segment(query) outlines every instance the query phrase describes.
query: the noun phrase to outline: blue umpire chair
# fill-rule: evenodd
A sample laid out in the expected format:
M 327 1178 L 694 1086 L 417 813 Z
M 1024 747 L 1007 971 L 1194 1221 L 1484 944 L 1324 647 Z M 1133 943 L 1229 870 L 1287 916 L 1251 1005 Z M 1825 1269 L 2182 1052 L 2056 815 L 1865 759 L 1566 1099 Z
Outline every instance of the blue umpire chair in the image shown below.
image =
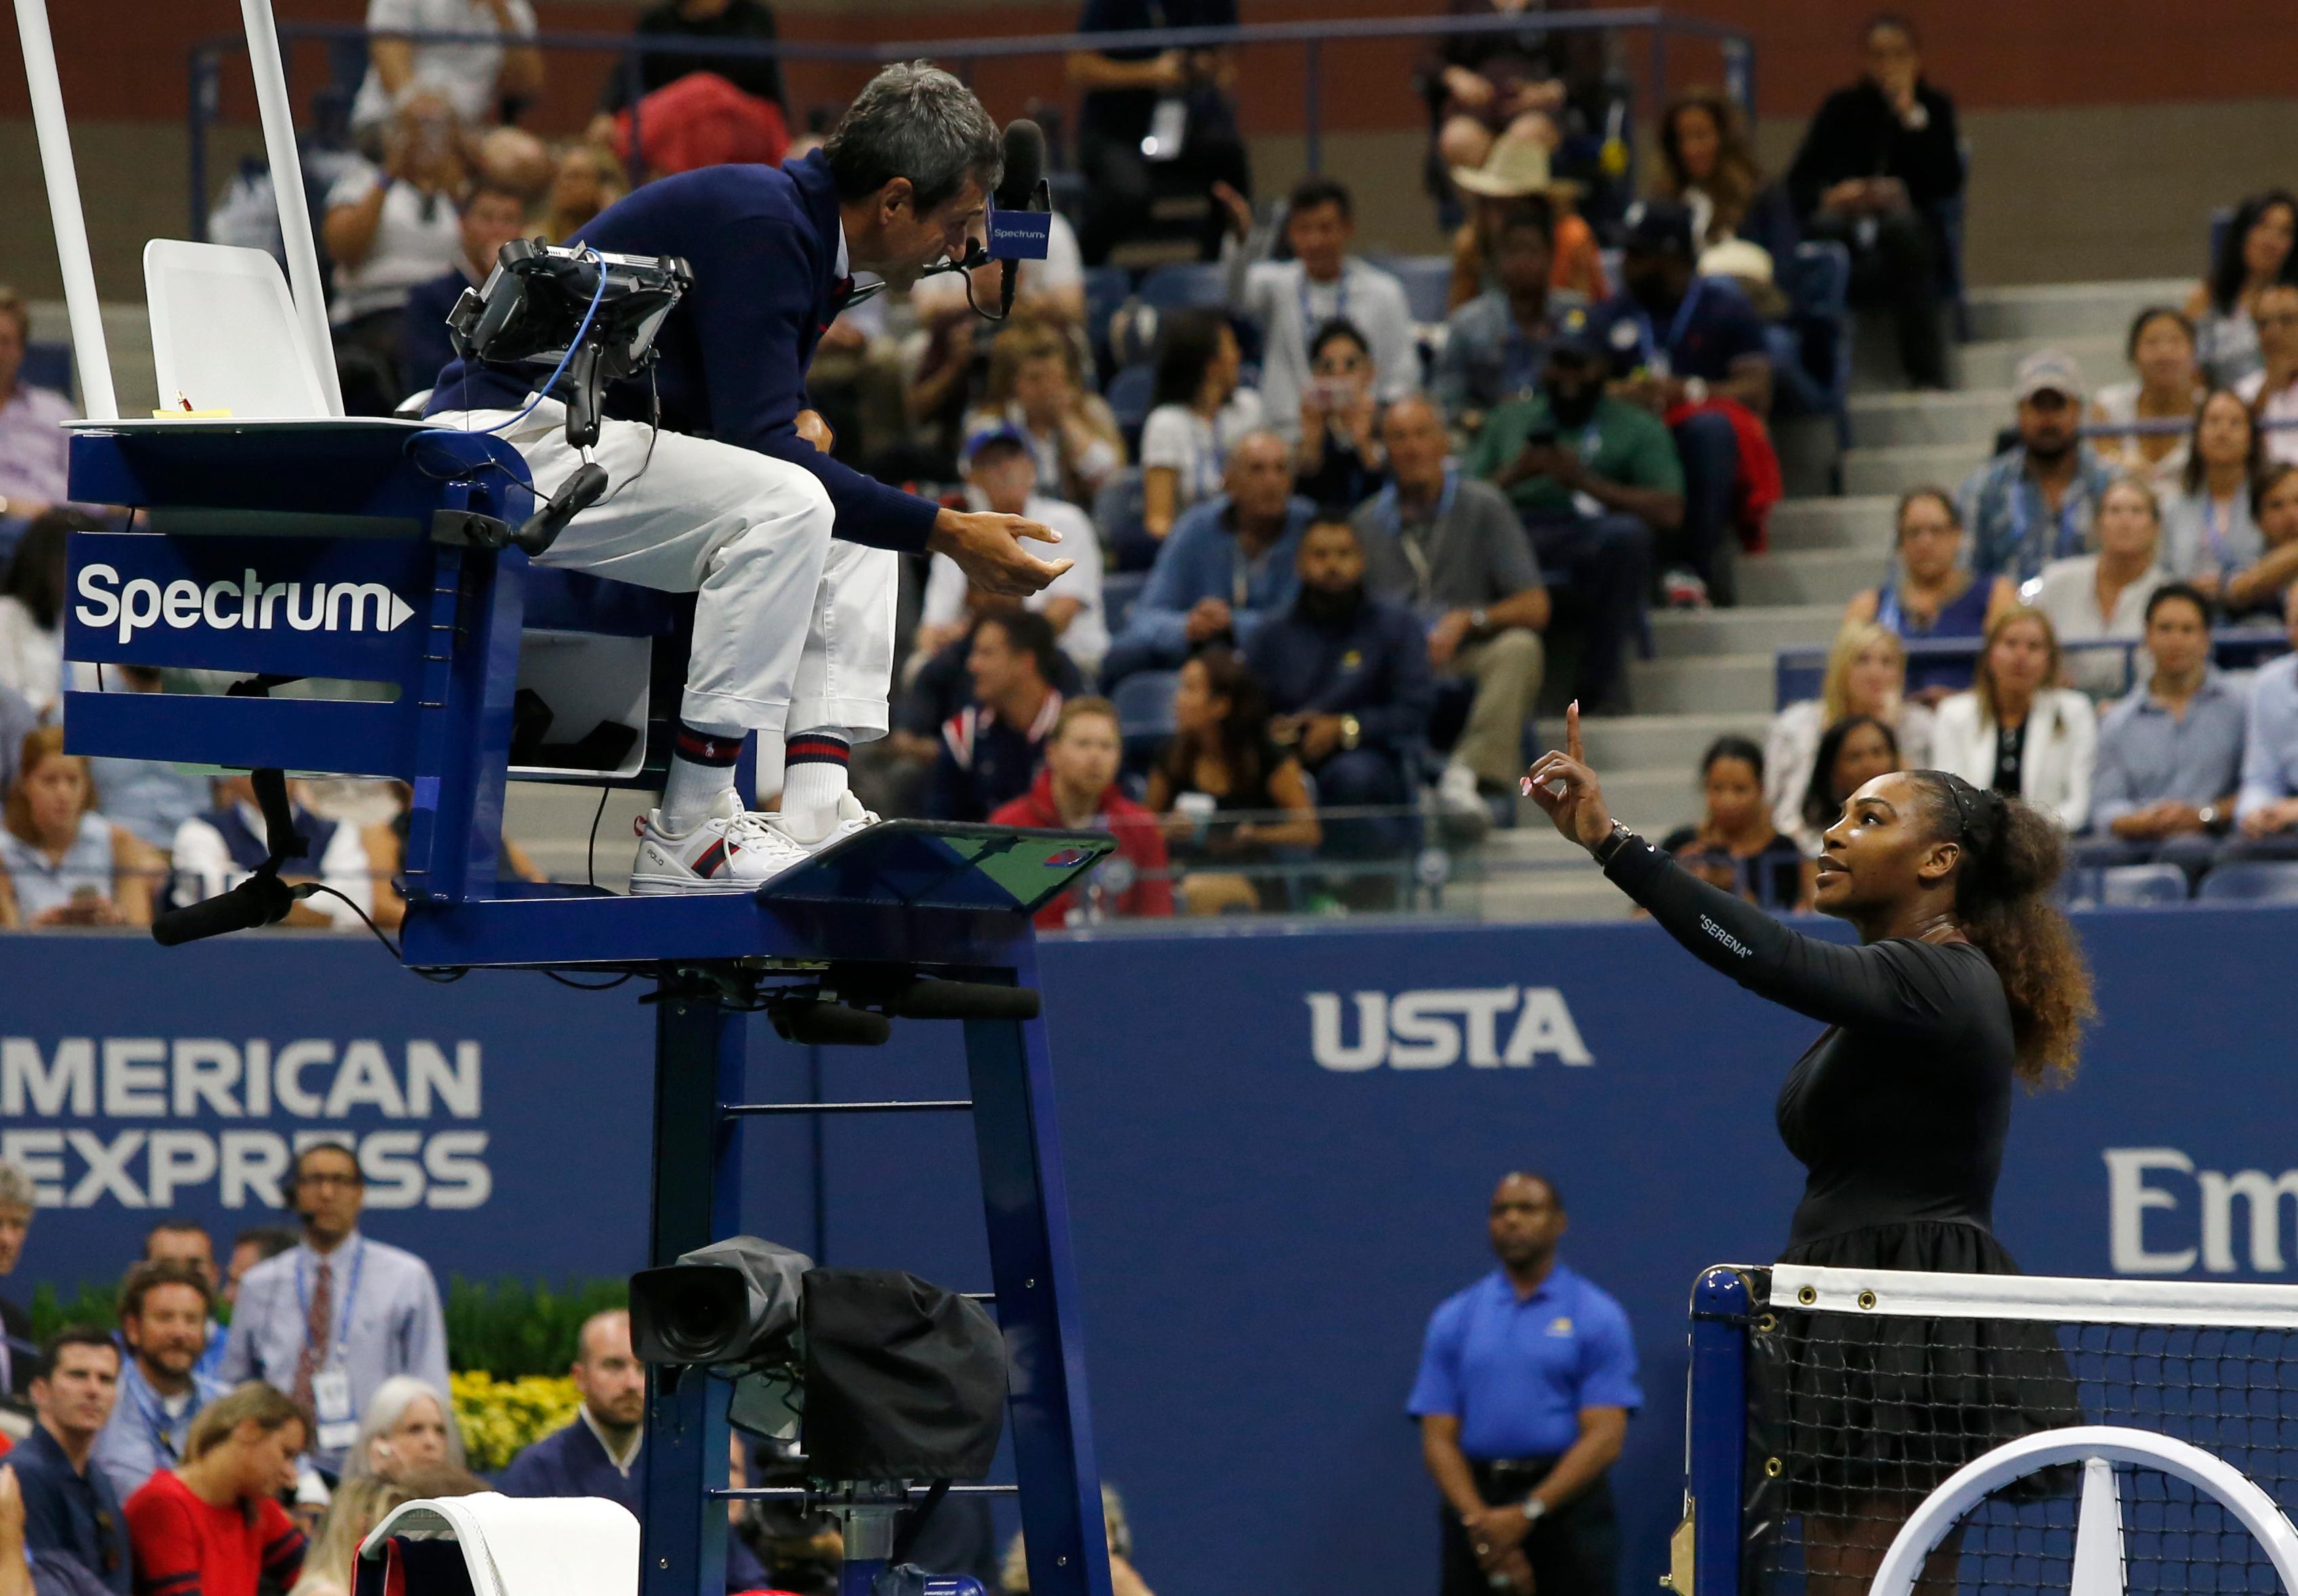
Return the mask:
M 971 1580 L 923 1583 L 886 1565 L 895 1513 L 946 1490 L 1018 1495 L 1032 1589 L 1062 1596 L 1109 1596 L 1109 1575 L 1030 915 L 1114 851 L 1109 836 L 895 821 L 865 831 L 748 894 L 633 897 L 592 887 L 530 886 L 500 870 L 500 820 L 508 780 L 646 785 L 665 762 L 690 601 L 531 563 L 570 490 L 541 507 L 519 453 L 497 436 L 342 413 L 269 0 L 242 0 L 295 288 L 263 252 L 154 240 L 145 254 L 162 410 L 123 418 L 113 393 L 43 0 L 17 7 L 89 418 L 70 426 L 71 497 L 132 511 L 128 528 L 73 536 L 64 652 L 76 663 L 195 668 L 235 678 L 216 695 L 68 692 L 63 715 L 72 751 L 253 771 L 272 856 L 231 893 L 163 917 L 154 933 L 169 944 L 275 921 L 318 885 L 298 883 L 285 778 L 302 772 L 398 780 L 410 790 L 400 958 L 422 974 L 517 968 L 637 978 L 657 1016 L 649 1262 L 657 1268 L 729 1235 L 738 1209 L 741 1123 L 759 1116 L 938 1112 L 971 1117 L 983 1190 L 994 1305 L 1002 1337 L 1015 1484 L 816 1478 L 803 1486 L 728 1490 L 730 1380 L 703 1367 L 649 1371 L 639 1596 L 716 1596 L 723 1589 L 729 1496 L 789 1496 L 841 1518 L 848 1539 L 843 1596 L 978 1592 Z M 895 1022 L 960 1021 L 971 1093 L 962 1101 L 745 1102 L 747 1016 L 756 1012 L 797 1046 L 882 1043 Z M 299 678 L 368 684 L 357 698 L 275 698 L 272 690 Z M 588 368 L 588 316 L 566 345 L 577 376 Z M 605 297 L 609 263 L 592 253 L 593 312 Z

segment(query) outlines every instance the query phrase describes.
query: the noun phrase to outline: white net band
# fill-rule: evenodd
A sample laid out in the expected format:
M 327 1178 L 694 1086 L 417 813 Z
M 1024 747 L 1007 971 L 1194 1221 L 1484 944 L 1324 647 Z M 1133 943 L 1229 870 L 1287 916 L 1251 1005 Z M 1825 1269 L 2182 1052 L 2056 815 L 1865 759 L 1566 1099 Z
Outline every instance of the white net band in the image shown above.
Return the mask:
M 1935 1273 L 1776 1265 L 1770 1269 L 1772 1304 L 1812 1311 L 1929 1319 L 1971 1319 L 2261 1329 L 2298 1329 L 2298 1286 L 2106 1278 Z

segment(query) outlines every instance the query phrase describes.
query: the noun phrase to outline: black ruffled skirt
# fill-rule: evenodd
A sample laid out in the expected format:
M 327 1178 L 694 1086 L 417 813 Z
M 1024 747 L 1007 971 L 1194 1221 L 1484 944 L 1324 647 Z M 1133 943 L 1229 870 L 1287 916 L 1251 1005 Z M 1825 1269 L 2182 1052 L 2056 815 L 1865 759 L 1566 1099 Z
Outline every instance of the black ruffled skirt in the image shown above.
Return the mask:
M 1755 1518 L 1797 1513 L 1857 1519 L 1881 1509 L 1878 1498 L 1919 1498 L 1977 1456 L 2028 1434 L 2083 1422 L 2079 1393 L 2054 1325 L 2043 1321 L 1901 1318 L 1840 1312 L 1810 1313 L 1775 1301 L 1751 1330 L 1749 1495 L 1770 1509 Z M 1780 1261 L 1820 1267 L 2017 1275 L 2017 1265 L 1991 1233 L 1972 1224 L 1913 1220 L 1858 1229 L 1792 1246 Z M 2054 1471 L 2031 1478 L 2018 1495 L 2057 1494 L 2068 1483 Z

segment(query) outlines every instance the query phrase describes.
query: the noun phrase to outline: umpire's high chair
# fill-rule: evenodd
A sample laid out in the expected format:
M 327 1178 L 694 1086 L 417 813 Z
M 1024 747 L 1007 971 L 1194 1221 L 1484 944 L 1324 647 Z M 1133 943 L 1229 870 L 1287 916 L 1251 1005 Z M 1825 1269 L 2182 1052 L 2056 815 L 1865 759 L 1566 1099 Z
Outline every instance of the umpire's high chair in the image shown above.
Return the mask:
M 260 252 L 155 240 L 145 256 L 161 410 L 123 418 L 114 398 L 44 0 L 15 0 L 88 418 L 71 426 L 71 497 L 132 511 L 124 529 L 76 534 L 70 554 L 65 652 L 80 667 L 136 665 L 227 673 L 235 685 L 216 695 L 68 692 L 64 716 L 72 751 L 257 770 L 267 811 L 285 811 L 284 772 L 398 779 L 410 789 L 402 957 L 414 968 L 510 967 L 636 972 L 652 983 L 657 1024 L 649 1262 L 664 1265 L 733 1228 L 740 1119 L 761 1113 L 970 1112 L 979 1153 L 997 1311 L 1007 1350 L 1013 1454 L 1032 1588 L 1049 1596 L 1107 1596 L 1109 1586 L 1046 1039 L 1039 1018 L 1030 914 L 1112 850 L 1110 838 L 890 822 L 848 840 L 753 895 L 647 897 L 524 885 L 499 870 L 506 779 L 640 784 L 661 766 L 682 667 L 687 604 L 668 596 L 537 567 L 504 537 L 536 509 L 525 463 L 500 438 L 343 414 L 269 0 L 241 0 L 294 289 Z M 728 1457 L 725 1383 L 690 1377 L 650 1388 L 644 1449 L 642 1596 L 715 1596 L 723 1589 Z M 746 1013 L 762 1010 L 797 1042 L 882 1041 L 891 1017 L 963 1023 L 971 1096 L 964 1101 L 814 1104 L 741 1102 Z M 178 939 L 277 917 L 287 902 L 277 851 L 252 889 L 170 922 Z M 272 696 L 297 678 L 357 686 L 312 696 Z M 869 1590 L 865 1547 L 848 1588 Z

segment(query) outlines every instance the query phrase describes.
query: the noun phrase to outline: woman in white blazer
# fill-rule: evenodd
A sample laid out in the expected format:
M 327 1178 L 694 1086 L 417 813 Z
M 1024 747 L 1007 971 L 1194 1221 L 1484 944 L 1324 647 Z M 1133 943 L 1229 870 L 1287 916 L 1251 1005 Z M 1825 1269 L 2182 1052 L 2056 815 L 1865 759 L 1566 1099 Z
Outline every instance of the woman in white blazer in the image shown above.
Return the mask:
M 2088 817 L 2096 735 L 2095 717 L 2090 700 L 2079 691 L 2056 685 L 2062 670 L 2059 645 L 2048 617 L 2023 605 L 2004 612 L 1989 625 L 1972 690 L 1948 697 L 1938 707 L 1933 730 L 1932 763 L 1978 787 L 2016 796 L 2053 816 L 2070 834 L 2083 831 Z

